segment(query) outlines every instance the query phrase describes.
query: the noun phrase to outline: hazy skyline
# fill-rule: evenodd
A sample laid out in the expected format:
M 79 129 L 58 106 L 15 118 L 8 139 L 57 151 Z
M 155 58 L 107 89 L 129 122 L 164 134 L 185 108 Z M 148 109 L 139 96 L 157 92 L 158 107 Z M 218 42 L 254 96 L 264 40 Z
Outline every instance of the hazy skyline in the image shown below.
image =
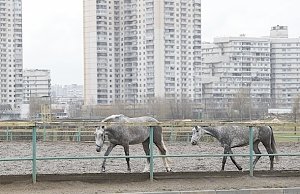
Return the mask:
M 83 0 L 23 0 L 23 67 L 35 69 L 49 69 L 51 73 L 52 84 L 68 85 L 69 84 L 83 84 Z M 300 20 L 300 14 L 298 10 L 300 4 L 300 0 L 253 0 L 249 1 L 243 0 L 202 0 L 201 11 L 202 19 L 202 41 L 207 41 L 212 42 L 214 37 L 227 36 L 238 36 L 241 34 L 245 34 L 250 37 L 268 36 L 272 26 L 279 25 L 284 25 L 289 27 L 289 37 L 295 38 L 300 36 L 300 25 L 297 24 Z

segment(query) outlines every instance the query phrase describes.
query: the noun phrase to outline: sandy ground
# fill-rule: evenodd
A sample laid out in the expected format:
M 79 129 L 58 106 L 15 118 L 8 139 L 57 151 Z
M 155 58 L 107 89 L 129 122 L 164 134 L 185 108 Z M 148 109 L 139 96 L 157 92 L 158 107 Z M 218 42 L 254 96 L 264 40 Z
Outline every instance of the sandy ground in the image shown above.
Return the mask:
M 132 183 L 111 183 L 107 184 L 78 182 L 39 182 L 33 185 L 29 182 L 22 182 L 0 185 L 0 193 L 94 193 L 103 193 L 134 192 L 147 191 L 182 190 L 224 189 L 252 188 L 281 187 L 300 187 L 300 177 L 287 177 L 289 178 L 271 177 L 266 178 L 260 177 L 255 177 L 243 176 L 236 178 L 210 178 L 179 180 L 159 180 L 152 183 L 148 181 Z M 99 173 L 101 168 L 102 159 L 93 159 L 91 160 L 59 160 L 37 161 L 38 174 L 90 173 Z M 37 157 L 56 157 L 71 156 L 69 157 L 96 156 L 100 155 L 95 151 L 95 143 L 59 142 L 38 142 L 37 147 Z M 192 158 L 171 158 L 171 167 L 174 172 L 187 171 L 219 171 L 221 167 L 222 157 L 205 158 L 203 157 L 196 157 Z M 211 153 L 220 154 L 224 151 L 217 142 L 206 143 L 202 142 L 199 146 L 193 146 L 188 142 L 165 142 L 170 154 L 186 154 Z M 31 157 L 31 142 L 0 142 L 0 158 Z M 31 174 L 31 161 L 17 161 L 15 162 L 0 162 L 0 175 L 22 174 Z M 280 161 L 275 164 L 275 170 L 300 170 L 300 156 L 287 157 L 281 156 Z M 109 159 L 106 166 L 107 172 L 126 172 L 126 164 L 125 159 Z M 278 153 L 300 153 L 300 143 L 277 143 L 277 149 Z M 132 172 L 140 172 L 144 169 L 145 159 L 131 159 Z M 269 169 L 269 161 L 268 157 L 262 157 L 256 166 L 256 170 L 265 170 Z M 130 147 L 130 155 L 144 155 L 141 145 L 135 145 Z M 246 171 L 248 168 L 249 157 L 237 157 L 236 159 Z M 160 159 L 158 157 L 155 161 L 154 170 L 158 172 L 165 170 Z M 124 155 L 122 147 L 117 147 L 112 151 L 111 155 Z M 225 170 L 233 171 L 237 170 L 229 159 L 226 165 Z M 248 147 L 242 148 L 235 148 L 233 153 L 248 153 Z M 265 149 L 261 146 L 261 151 L 265 154 Z M 105 148 L 100 154 L 103 155 Z
M 254 177 L 244 176 L 237 178 L 204 178 L 180 180 L 161 180 L 152 182 L 148 181 L 141 182 L 121 183 L 108 183 L 104 184 L 100 183 L 72 182 L 39 182 L 33 185 L 31 182 L 20 182 L 11 184 L 3 185 L 0 184 L 0 193 L 7 194 L 41 194 L 39 193 L 46 194 L 89 194 L 112 193 L 123 193 L 146 192 L 178 191 L 212 190 L 224 190 L 235 189 L 237 190 L 242 188 L 246 189 L 257 188 L 279 188 L 300 187 L 300 177 L 291 177 L 287 178 L 273 177 L 266 178 L 260 177 Z

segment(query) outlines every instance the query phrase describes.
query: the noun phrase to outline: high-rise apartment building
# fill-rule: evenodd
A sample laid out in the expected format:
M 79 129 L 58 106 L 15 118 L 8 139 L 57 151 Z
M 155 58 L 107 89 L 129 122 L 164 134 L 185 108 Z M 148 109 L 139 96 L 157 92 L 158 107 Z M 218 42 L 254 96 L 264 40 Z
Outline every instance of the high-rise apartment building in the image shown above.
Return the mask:
M 157 98 L 161 98 L 179 101 L 188 100 L 196 102 L 200 102 L 201 98 L 200 76 L 201 64 L 201 0 L 195 0 L 191 1 L 187 0 L 147 0 L 143 1 L 135 0 L 84 0 L 84 99 L 86 105 L 101 104 L 112 104 L 116 102 L 133 103 L 146 103 Z
M 21 0 L 0 0 L 0 79 L 0 101 L 1 105 L 10 105 L 13 110 L 18 110 L 22 102 L 22 72 L 23 68 L 22 55 L 22 5 Z
M 300 97 L 299 95 L 300 93 L 300 38 L 288 38 L 288 30 L 287 26 L 273 26 L 270 31 L 271 51 L 271 56 L 272 88 L 271 92 L 272 98 L 272 108 L 290 109 L 294 107 L 295 99 Z

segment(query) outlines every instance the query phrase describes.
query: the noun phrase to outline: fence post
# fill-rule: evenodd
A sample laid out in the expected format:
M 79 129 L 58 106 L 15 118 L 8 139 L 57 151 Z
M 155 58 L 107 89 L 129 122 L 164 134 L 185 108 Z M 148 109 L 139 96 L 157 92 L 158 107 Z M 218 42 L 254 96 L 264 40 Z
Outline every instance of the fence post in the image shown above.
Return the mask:
M 190 136 L 188 132 L 187 135 L 187 142 L 190 142 Z
M 171 131 L 170 138 L 171 142 L 174 142 L 176 138 L 176 134 L 177 135 L 175 131 L 174 130 L 174 126 L 172 126 Z
M 80 142 L 81 140 L 81 128 L 80 126 L 77 130 L 77 141 Z
M 7 127 L 6 130 L 6 140 L 9 141 L 9 140 L 12 141 L 12 135 L 9 129 L 9 127 Z
M 8 141 L 8 126 L 6 129 L 6 141 Z
M 43 129 L 43 140 L 45 143 L 46 139 L 46 126 L 44 124 Z
M 153 181 L 153 176 L 154 166 L 153 151 L 153 128 L 154 127 L 150 126 L 150 140 L 149 144 L 150 152 L 150 181 Z
M 250 175 L 252 178 L 253 174 L 253 126 L 249 126 L 249 151 L 250 155 L 249 160 L 249 167 Z
M 32 179 L 33 183 L 36 183 L 36 177 L 37 173 L 36 164 L 36 126 L 34 126 L 32 132 Z

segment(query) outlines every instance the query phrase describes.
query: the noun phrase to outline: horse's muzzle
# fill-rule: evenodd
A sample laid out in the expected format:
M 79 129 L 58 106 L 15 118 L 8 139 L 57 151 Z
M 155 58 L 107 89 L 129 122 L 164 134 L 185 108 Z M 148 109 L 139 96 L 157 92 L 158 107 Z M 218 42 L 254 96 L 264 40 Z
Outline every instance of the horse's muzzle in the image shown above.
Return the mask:
M 192 146 L 193 145 L 197 145 L 197 141 L 191 141 Z
M 97 145 L 96 146 L 96 151 L 99 152 L 101 151 L 101 146 Z

